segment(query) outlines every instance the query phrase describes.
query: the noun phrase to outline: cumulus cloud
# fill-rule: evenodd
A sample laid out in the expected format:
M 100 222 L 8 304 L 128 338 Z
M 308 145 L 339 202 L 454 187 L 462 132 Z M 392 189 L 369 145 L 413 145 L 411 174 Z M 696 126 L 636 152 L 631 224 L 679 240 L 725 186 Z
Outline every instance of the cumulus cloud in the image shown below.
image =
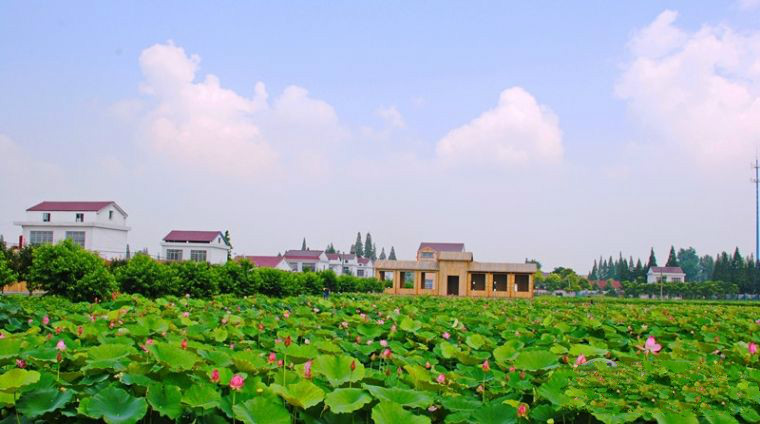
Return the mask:
M 404 128 L 406 125 L 402 115 L 394 105 L 389 107 L 381 107 L 376 110 L 376 115 L 383 119 L 388 127 L 393 128 Z
M 532 95 L 521 87 L 513 87 L 502 91 L 496 107 L 485 112 L 465 125 L 450 131 L 437 143 L 436 150 L 438 158 L 447 163 L 482 163 L 498 165 L 510 165 L 527 163 L 531 161 L 550 162 L 559 162 L 563 156 L 562 135 L 557 116 L 546 106 L 538 103 Z
M 198 81 L 199 55 L 189 55 L 180 47 L 169 42 L 152 46 L 142 52 L 139 62 L 144 77 L 141 92 L 154 98 L 156 103 L 146 115 L 145 135 L 150 147 L 167 158 L 213 171 L 219 174 L 235 176 L 251 176 L 274 170 L 284 156 L 290 161 L 290 155 L 283 154 L 283 149 L 291 149 L 294 145 L 303 146 L 305 152 L 319 142 L 340 140 L 344 136 L 334 109 L 326 102 L 310 97 L 306 89 L 295 86 L 288 87 L 270 103 L 266 86 L 261 81 L 255 84 L 253 96 L 248 97 L 223 87 L 218 77 L 210 74 Z M 312 163 L 307 169 L 324 169 Z
M 616 94 L 627 102 L 632 115 L 661 139 L 678 148 L 701 163 L 709 165 L 724 163 L 753 153 L 760 142 L 760 33 L 739 33 L 725 26 L 704 26 L 693 33 L 675 26 L 676 12 L 664 11 L 649 25 L 636 33 L 628 45 L 632 58 L 625 66 L 615 89 Z

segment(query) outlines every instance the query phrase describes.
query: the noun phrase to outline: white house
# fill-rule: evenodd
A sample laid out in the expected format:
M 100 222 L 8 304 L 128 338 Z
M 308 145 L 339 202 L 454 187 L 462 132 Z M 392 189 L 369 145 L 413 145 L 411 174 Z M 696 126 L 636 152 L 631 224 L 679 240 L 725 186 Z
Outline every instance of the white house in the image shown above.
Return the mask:
M 320 271 L 329 269 L 328 258 L 324 251 L 318 250 L 287 250 L 283 256 L 291 271 Z
M 243 258 L 247 259 L 257 267 L 261 267 L 272 268 L 281 270 L 286 271 L 291 271 L 291 268 L 285 260 L 284 256 L 243 256 Z
M 674 282 L 679 283 L 685 281 L 685 274 L 680 267 L 651 267 L 647 274 L 647 283 L 657 283 L 661 281 L 666 282 Z
M 231 248 L 228 242 L 221 231 L 195 231 L 173 230 L 164 237 L 161 244 L 162 248 L 162 257 L 167 260 L 174 261 L 188 260 L 197 261 L 204 261 L 214 264 L 222 264 L 226 262 Z
M 373 263 L 369 258 L 359 257 L 353 254 L 343 254 L 338 253 L 334 254 L 327 254 L 329 262 L 329 268 L 339 275 L 353 275 L 359 277 L 374 277 L 374 272 Z
M 25 220 L 13 222 L 22 228 L 22 242 L 34 245 L 49 243 L 56 243 L 65 239 L 69 239 L 88 250 L 95 252 L 105 259 L 118 259 L 125 258 L 127 253 L 128 235 L 130 228 L 126 225 L 127 213 L 113 201 L 44 201 L 27 209 Z

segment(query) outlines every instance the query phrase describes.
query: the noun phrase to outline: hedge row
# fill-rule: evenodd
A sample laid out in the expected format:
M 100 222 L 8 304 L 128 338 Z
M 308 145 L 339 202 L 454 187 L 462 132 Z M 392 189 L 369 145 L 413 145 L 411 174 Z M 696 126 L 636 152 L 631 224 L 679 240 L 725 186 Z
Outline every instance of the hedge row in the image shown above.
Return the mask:
M 139 294 L 151 298 L 170 295 L 179 296 L 189 295 L 198 298 L 207 298 L 219 294 L 232 294 L 240 296 L 259 294 L 278 297 L 306 294 L 320 294 L 326 288 L 332 292 L 381 292 L 384 284 L 373 278 L 362 278 L 346 275 L 338 276 L 332 271 L 296 273 L 267 268 L 257 268 L 248 260 L 230 261 L 223 265 L 211 265 L 205 262 L 160 262 L 140 253 L 128 261 L 115 261 L 108 265 L 98 256 L 69 241 L 53 245 L 43 245 L 34 249 L 32 262 L 28 274 L 28 288 L 62 296 L 74 301 L 91 301 L 109 296 L 116 291 Z

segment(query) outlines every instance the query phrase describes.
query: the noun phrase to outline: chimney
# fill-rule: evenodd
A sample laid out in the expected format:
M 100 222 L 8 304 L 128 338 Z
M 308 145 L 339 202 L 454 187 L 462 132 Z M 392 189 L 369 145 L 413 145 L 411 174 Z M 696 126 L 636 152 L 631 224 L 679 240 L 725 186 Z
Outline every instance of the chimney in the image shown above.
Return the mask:
M 18 248 L 21 249 L 25 246 L 23 246 L 24 240 L 23 235 L 19 235 Z

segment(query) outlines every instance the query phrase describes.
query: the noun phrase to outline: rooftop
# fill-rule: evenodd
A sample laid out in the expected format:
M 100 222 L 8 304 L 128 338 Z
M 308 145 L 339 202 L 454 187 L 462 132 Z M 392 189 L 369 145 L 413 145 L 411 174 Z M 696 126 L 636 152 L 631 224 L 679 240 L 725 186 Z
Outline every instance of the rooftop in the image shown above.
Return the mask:
M 61 211 L 84 212 L 97 212 L 112 204 L 116 203 L 113 201 L 44 201 L 27 209 L 27 211 Z
M 163 241 L 168 242 L 196 242 L 209 243 L 213 241 L 216 237 L 222 235 L 221 231 L 199 231 L 177 230 L 173 230 L 163 238 Z
M 425 248 L 429 248 L 439 252 L 443 251 L 456 252 L 463 252 L 465 249 L 464 243 L 458 243 L 436 242 L 421 242 L 418 250 Z

